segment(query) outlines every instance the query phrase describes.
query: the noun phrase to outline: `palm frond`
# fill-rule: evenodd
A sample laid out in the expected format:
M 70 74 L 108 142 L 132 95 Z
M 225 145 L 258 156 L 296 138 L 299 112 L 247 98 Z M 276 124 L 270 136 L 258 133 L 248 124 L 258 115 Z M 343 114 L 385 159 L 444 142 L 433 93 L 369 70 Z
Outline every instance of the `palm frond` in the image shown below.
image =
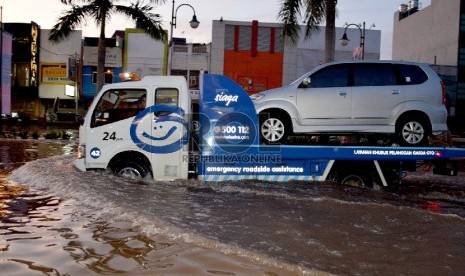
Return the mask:
M 87 3 L 85 2 L 90 3 L 94 0 L 60 0 L 60 2 L 62 2 L 64 4 L 69 5 L 73 5 L 78 2 Z
M 326 1 L 328 0 L 307 0 L 305 5 L 306 9 L 305 10 L 304 21 L 306 25 L 305 34 L 305 38 L 308 38 L 312 31 L 317 30 L 319 25 L 322 22 L 326 15 Z
M 302 0 L 283 0 L 281 3 L 281 7 L 279 12 L 278 17 L 283 24 L 282 35 L 281 33 L 282 38 L 289 37 L 293 44 L 296 42 L 299 36 L 300 27 L 298 21 L 300 17 L 300 10 L 302 6 Z
M 58 43 L 64 40 L 76 27 L 80 25 L 83 20 L 85 20 L 85 17 L 89 10 L 87 6 L 81 7 L 76 5 L 72 5 L 71 9 L 64 12 L 62 16 L 58 18 L 58 21 L 52 28 L 49 35 L 49 40 L 53 42 Z
M 136 22 L 136 27 L 143 30 L 153 38 L 157 40 L 166 41 L 167 37 L 167 33 L 163 28 L 161 22 L 161 18 L 159 15 L 152 13 L 153 7 L 149 5 L 140 5 L 140 2 L 132 3 L 131 6 L 125 6 L 115 5 L 115 11 L 126 15 L 132 19 Z
M 149 0 L 149 2 L 157 5 L 164 4 L 166 3 L 166 0 Z
M 92 11 L 91 10 L 90 16 L 95 22 L 97 26 L 100 26 L 105 22 L 111 18 L 112 12 L 114 10 L 114 6 L 113 2 L 115 2 L 115 0 L 85 0 L 89 2 L 88 6 L 90 7 Z

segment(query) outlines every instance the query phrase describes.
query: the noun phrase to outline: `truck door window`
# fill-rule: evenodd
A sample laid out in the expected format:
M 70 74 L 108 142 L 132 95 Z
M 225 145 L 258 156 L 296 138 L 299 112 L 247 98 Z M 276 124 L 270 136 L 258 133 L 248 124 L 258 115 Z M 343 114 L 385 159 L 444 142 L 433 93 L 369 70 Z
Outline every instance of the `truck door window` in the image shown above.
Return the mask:
M 163 104 L 178 106 L 178 101 L 179 93 L 178 89 L 174 88 L 159 88 L 156 90 L 155 103 L 156 105 Z
M 155 105 L 163 105 L 178 106 L 179 100 L 179 93 L 178 89 L 174 88 L 159 88 L 156 90 L 155 97 Z M 156 116 L 164 116 L 168 115 L 172 112 L 170 111 L 160 111 L 156 113 Z
M 142 89 L 123 89 L 119 90 L 108 90 L 103 94 L 94 110 L 92 117 L 91 127 L 96 127 L 123 120 L 134 116 L 145 108 L 146 90 Z

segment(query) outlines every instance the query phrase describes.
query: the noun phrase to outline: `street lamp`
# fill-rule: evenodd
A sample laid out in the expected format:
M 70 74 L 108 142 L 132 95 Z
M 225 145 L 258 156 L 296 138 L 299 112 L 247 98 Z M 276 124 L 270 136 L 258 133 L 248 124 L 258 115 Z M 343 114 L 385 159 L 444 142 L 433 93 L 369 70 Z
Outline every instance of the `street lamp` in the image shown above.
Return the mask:
M 365 35 L 365 22 L 363 22 L 362 28 L 357 24 L 347 24 L 347 25 L 344 30 L 344 33 L 341 39 L 339 40 L 341 45 L 343 46 L 347 46 L 349 42 L 346 31 L 349 26 L 356 26 L 360 31 L 360 47 L 362 52 L 361 54 L 361 58 L 363 61 L 364 57 L 364 53 Z
M 183 4 L 179 5 L 175 10 L 175 0 L 173 0 L 172 3 L 172 15 L 171 19 L 170 36 L 169 44 L 168 69 L 168 75 L 171 75 L 172 59 L 173 49 L 172 51 L 173 45 L 173 30 L 176 26 L 177 16 L 177 12 L 180 7 L 184 6 L 188 6 L 193 10 L 194 14 L 191 21 L 189 23 L 191 27 L 191 28 L 195 29 L 199 26 L 200 22 L 198 21 L 195 13 L 195 9 L 189 4 Z

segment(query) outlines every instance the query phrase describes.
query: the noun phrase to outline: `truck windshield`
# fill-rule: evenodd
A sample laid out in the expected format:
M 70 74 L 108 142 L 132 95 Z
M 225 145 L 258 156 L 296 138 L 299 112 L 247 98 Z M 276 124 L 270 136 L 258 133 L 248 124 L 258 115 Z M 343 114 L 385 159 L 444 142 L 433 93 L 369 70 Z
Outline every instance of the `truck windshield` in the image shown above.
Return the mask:
M 94 110 L 92 117 L 91 127 L 97 127 L 129 118 L 130 118 L 136 115 L 146 107 L 146 89 L 121 89 L 119 90 L 108 90 L 103 94 Z

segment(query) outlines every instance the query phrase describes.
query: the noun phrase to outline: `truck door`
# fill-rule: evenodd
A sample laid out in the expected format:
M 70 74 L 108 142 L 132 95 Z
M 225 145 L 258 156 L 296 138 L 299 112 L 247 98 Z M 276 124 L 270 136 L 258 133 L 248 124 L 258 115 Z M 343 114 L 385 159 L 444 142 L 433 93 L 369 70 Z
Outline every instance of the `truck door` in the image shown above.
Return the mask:
M 180 89 L 173 87 L 156 87 L 152 97 L 148 98 L 148 107 L 136 116 L 130 130 L 132 140 L 140 149 L 149 154 L 152 167 L 153 177 L 158 180 L 166 179 L 187 178 L 188 169 L 186 157 L 188 156 L 187 148 L 188 130 L 188 121 L 185 109 L 181 108 L 180 101 Z
M 97 102 L 89 122 L 85 121 L 86 133 L 86 141 L 89 146 L 88 151 L 91 158 L 87 161 L 92 163 L 89 167 L 105 167 L 108 163 L 119 151 L 137 149 L 131 140 L 129 129 L 136 115 L 144 109 L 139 103 L 141 98 L 146 95 L 147 90 L 140 88 L 114 88 L 104 92 Z

